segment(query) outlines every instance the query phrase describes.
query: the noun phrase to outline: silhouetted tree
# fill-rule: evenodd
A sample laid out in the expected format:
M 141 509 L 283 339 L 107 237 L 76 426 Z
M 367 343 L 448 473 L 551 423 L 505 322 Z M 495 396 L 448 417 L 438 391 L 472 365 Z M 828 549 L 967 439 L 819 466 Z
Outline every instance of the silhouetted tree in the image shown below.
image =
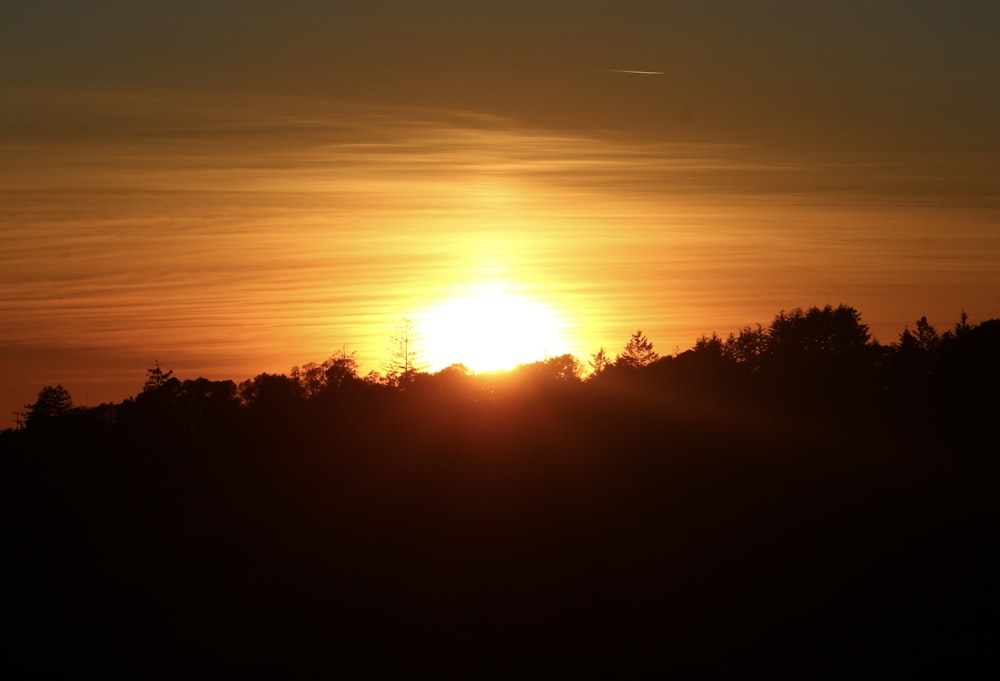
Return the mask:
M 326 387 L 327 391 L 340 391 L 350 384 L 361 380 L 358 375 L 358 368 L 357 353 L 353 351 L 348 352 L 346 348 L 342 348 L 323 363 Z
M 868 344 L 870 337 L 867 325 L 861 323 L 860 314 L 852 307 L 841 305 L 835 308 L 827 304 L 824 308 L 812 307 L 805 311 L 798 307 L 790 312 L 780 311 L 769 328 L 769 350 L 772 355 L 810 355 L 823 354 L 844 356 L 856 353 Z
M 711 336 L 703 335 L 696 340 L 693 348 L 694 352 L 704 354 L 721 357 L 725 356 L 725 346 L 723 340 L 714 331 Z
M 272 409 L 278 412 L 284 412 L 300 403 L 303 397 L 303 391 L 301 386 L 296 380 L 284 375 L 278 375 L 263 373 L 250 380 L 246 380 L 239 385 L 239 396 L 247 406 L 263 409 Z
M 725 342 L 724 352 L 727 357 L 733 361 L 747 366 L 752 371 L 759 369 L 761 357 L 767 352 L 769 339 L 767 333 L 759 323 L 754 327 L 746 326 L 736 335 L 731 333 Z
M 308 399 L 316 398 L 329 392 L 336 392 L 342 389 L 349 382 L 361 380 L 358 375 L 359 366 L 356 351 L 348 351 L 346 347 L 339 350 L 328 358 L 321 364 L 310 362 L 301 367 L 293 366 L 289 373 L 289 378 L 297 382 L 301 388 L 302 396 Z
M 73 408 L 73 403 L 69 392 L 60 385 L 43 387 L 38 394 L 35 402 L 24 406 L 26 410 L 25 419 L 26 426 L 30 429 L 50 424 L 66 414 Z
M 613 361 L 608 355 L 604 347 L 601 347 L 598 352 L 591 355 L 591 359 L 589 363 L 593 376 L 598 376 L 614 363 Z
M 155 361 L 155 367 L 147 370 L 147 378 L 143 387 L 143 391 L 154 391 L 164 386 L 173 374 L 172 370 L 164 372 L 157 361 Z
M 973 328 L 968 321 L 968 315 L 964 309 L 961 312 L 959 321 L 956 324 L 954 330 L 950 332 L 953 337 L 960 337 L 965 335 L 970 332 Z M 995 321 L 994 319 L 989 321 Z
M 413 395 L 421 399 L 429 398 L 439 402 L 457 403 L 461 402 L 466 403 L 474 401 L 478 396 L 478 388 L 476 375 L 468 367 L 460 363 L 454 363 L 433 374 L 417 374 L 409 388 Z
M 289 374 L 290 378 L 297 381 L 302 388 L 305 398 L 312 398 L 322 393 L 325 389 L 327 384 L 326 371 L 326 362 L 322 365 L 311 362 L 300 367 L 293 366 Z
M 422 354 L 419 334 L 415 329 L 412 320 L 404 317 L 401 322 L 397 325 L 393 334 L 390 338 L 389 358 L 383 365 L 387 380 L 394 385 L 403 385 L 411 383 L 414 373 L 426 370 L 426 364 L 421 360 Z
M 214 412 L 235 404 L 237 399 L 237 387 L 232 380 L 212 381 L 202 377 L 192 380 L 185 380 L 181 385 L 182 393 L 187 403 L 199 412 Z
M 895 350 L 905 356 L 913 355 L 917 352 L 918 344 L 915 334 L 910 331 L 908 327 L 905 327 L 897 342 L 893 346 Z
M 579 382 L 581 377 L 582 368 L 575 356 L 569 353 L 566 353 L 558 356 L 547 358 L 544 363 L 550 369 L 552 377 L 560 381 Z
M 572 354 L 568 353 L 536 362 L 518 366 L 515 371 L 518 376 L 533 379 L 565 383 L 579 383 L 581 370 L 579 362 Z
M 937 349 L 941 341 L 940 336 L 935 329 L 927 320 L 926 316 L 922 316 L 916 323 L 916 336 L 917 347 L 921 350 L 927 352 L 932 352 Z
M 454 363 L 439 371 L 437 375 L 459 375 L 468 377 L 473 375 L 474 372 L 462 363 Z
M 630 338 L 623 351 L 616 357 L 616 365 L 628 367 L 642 367 L 647 366 L 659 359 L 659 355 L 654 349 L 653 345 L 643 333 L 641 330 L 637 330 Z
M 826 307 L 812 307 L 804 311 L 800 307 L 788 312 L 780 311 L 768 329 L 768 346 L 759 375 L 770 387 L 771 395 L 784 402 L 786 406 L 816 414 L 859 413 L 865 410 L 879 380 L 875 378 L 874 365 L 878 349 L 871 343 L 867 325 L 861 322 L 860 315 L 854 308 L 844 305 Z

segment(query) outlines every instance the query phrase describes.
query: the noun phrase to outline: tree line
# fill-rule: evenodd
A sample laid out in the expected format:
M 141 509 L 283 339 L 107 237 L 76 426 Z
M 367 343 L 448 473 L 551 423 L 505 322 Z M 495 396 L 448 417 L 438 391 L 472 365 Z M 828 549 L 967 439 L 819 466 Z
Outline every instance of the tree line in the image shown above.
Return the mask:
M 726 336 L 701 335 L 690 350 L 662 357 L 642 329 L 635 331 L 614 357 L 602 347 L 585 363 L 569 353 L 520 366 L 511 371 L 476 375 L 459 363 L 430 374 L 421 359 L 418 336 L 409 320 L 404 320 L 393 335 L 389 358 L 382 366 L 384 373 L 360 374 L 357 354 L 342 348 L 324 361 L 295 366 L 286 374 L 259 374 L 238 384 L 230 380 L 210 381 L 204 378 L 181 380 L 157 364 L 148 370 L 141 394 L 122 402 L 90 408 L 74 407 L 70 393 L 60 385 L 43 387 L 35 401 L 25 406 L 24 425 L 28 430 L 48 429 L 70 418 L 110 421 L 161 410 L 205 421 L 208 415 L 239 409 L 289 413 L 308 403 L 335 403 L 344 408 L 346 399 L 363 395 L 371 401 L 392 392 L 482 402 L 522 393 L 528 388 L 584 386 L 593 393 L 611 387 L 641 389 L 658 383 L 663 390 L 684 391 L 689 399 L 759 399 L 785 407 L 855 413 L 871 410 L 902 418 L 908 409 L 985 412 L 976 385 L 996 377 L 1000 344 L 1000 320 L 988 320 L 973 326 L 964 311 L 954 326 L 940 334 L 923 316 L 888 346 L 875 342 L 857 309 L 844 305 L 780 311 L 768 325 L 747 326 Z
M 182 379 L 155 362 L 134 399 L 77 409 L 65 389 L 48 385 L 30 407 L 28 427 L 0 433 L 0 516 L 8 552 L 8 634 L 4 665 L 16 677 L 93 675 L 172 679 L 195 668 L 237 674 L 316 677 L 358 668 L 371 677 L 511 678 L 528 670 L 560 676 L 723 676 L 755 670 L 810 676 L 849 676 L 861 667 L 891 676 L 973 676 L 995 663 L 995 528 L 998 470 L 994 424 L 1000 403 L 1000 319 L 972 325 L 965 316 L 941 333 L 923 319 L 888 346 L 875 342 L 857 310 L 842 305 L 780 311 L 769 324 L 700 337 L 688 351 L 663 356 L 639 329 L 614 353 L 599 348 L 586 364 L 566 354 L 494 374 L 474 374 L 459 365 L 428 374 L 408 341 L 384 374 L 360 375 L 354 354 L 341 349 L 325 360 L 242 381 Z

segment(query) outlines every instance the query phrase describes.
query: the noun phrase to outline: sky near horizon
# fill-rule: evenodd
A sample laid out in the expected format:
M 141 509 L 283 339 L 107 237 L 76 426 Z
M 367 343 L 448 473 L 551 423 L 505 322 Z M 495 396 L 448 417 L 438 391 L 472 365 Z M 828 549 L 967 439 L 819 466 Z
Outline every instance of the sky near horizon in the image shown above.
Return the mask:
M 521 314 L 543 311 L 554 329 L 534 342 L 540 354 L 615 352 L 640 327 L 663 354 L 686 349 L 703 333 L 728 333 L 797 306 L 849 303 L 886 344 L 923 314 L 942 331 L 965 309 L 974 323 L 1000 314 L 1000 6 L 991 2 L 790 2 L 509 2 L 485 7 L 456 2 L 12 2 L 0 9 L 0 403 L 8 419 L 46 384 L 62 383 L 82 405 L 123 399 L 138 392 L 155 359 L 182 378 L 242 379 L 323 359 L 343 347 L 357 351 L 364 371 L 381 368 L 394 328 L 404 316 L 419 324 L 448 309 L 475 326 L 475 300 L 501 314 L 502 300 L 522 301 Z

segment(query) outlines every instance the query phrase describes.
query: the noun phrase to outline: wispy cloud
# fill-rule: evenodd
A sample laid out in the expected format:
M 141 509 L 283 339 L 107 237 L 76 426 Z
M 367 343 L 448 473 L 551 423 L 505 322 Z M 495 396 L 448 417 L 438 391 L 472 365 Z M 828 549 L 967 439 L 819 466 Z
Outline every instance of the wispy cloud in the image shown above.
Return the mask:
M 609 69 L 601 69 L 606 72 L 639 75 L 665 75 L 665 72 L 661 71 L 626 69 L 615 69 L 607 68 Z
M 768 317 L 782 307 L 844 301 L 892 329 L 923 314 L 989 311 L 999 289 L 1000 238 L 990 162 L 935 156 L 935 172 L 926 158 L 859 155 L 779 156 L 753 146 L 684 141 L 647 143 L 556 133 L 500 118 L 445 110 L 355 107 L 313 101 L 159 97 L 154 94 L 104 101 L 92 95 L 73 113 L 71 98 L 53 98 L 39 121 L 22 121 L 24 134 L 1 136 L 0 219 L 6 240 L 0 256 L 1 375 L 8 381 L 60 365 L 68 372 L 81 354 L 107 362 L 108 376 L 118 372 L 114 357 L 159 359 L 179 372 L 237 378 L 323 358 L 345 343 L 360 351 L 365 367 L 377 367 L 394 324 L 415 309 L 470 281 L 500 278 L 564 311 L 581 355 L 614 345 L 640 326 L 663 351 L 688 347 L 701 332 L 730 330 Z

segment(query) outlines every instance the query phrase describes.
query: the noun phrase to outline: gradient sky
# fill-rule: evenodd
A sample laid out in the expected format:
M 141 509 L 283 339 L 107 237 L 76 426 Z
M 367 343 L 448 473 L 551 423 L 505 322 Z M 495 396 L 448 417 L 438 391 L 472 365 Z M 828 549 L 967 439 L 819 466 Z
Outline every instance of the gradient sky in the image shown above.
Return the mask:
M 551 310 L 565 341 L 543 350 L 587 356 L 602 346 L 615 353 L 638 327 L 665 353 L 686 349 L 704 332 L 728 333 L 792 307 L 844 303 L 857 307 L 880 341 L 890 342 L 923 314 L 943 331 L 966 309 L 974 323 L 1000 313 L 1000 3 L 977 1 L 586 2 L 377 2 L 14 1 L 0 7 L 0 402 L 3 424 L 44 385 L 61 383 L 84 405 L 136 394 L 155 359 L 182 378 L 242 379 L 325 358 L 343 346 L 358 352 L 364 370 L 378 369 L 399 319 L 486 287 L 502 287 Z

